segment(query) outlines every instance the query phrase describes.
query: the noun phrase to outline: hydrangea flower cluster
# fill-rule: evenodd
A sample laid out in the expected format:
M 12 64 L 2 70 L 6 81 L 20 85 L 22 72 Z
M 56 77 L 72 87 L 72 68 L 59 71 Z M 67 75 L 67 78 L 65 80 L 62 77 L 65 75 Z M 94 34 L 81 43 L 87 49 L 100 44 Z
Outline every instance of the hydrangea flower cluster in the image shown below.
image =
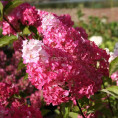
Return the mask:
M 24 73 L 24 69 L 22 70 L 18 70 L 18 65 L 21 59 L 21 52 L 17 50 L 14 52 L 13 52 L 11 57 L 7 57 L 10 55 L 5 54 L 4 51 L 0 51 L 0 87 L 0 117 L 9 118 L 16 118 L 18 117 L 23 118 L 28 116 L 32 118 L 33 117 L 38 118 L 42 118 L 39 110 L 41 106 L 41 100 L 39 99 L 41 95 L 39 91 L 38 90 L 36 96 L 34 93 L 34 87 L 30 82 L 28 79 L 24 80 L 23 73 Z M 24 92 L 27 97 L 31 98 L 31 104 L 32 104 L 31 108 L 29 108 L 26 106 L 23 105 L 28 101 L 25 101 L 25 99 L 27 99 L 20 95 L 21 91 L 23 94 Z M 16 46 L 18 50 L 18 48 L 17 45 L 15 44 L 15 48 Z M 8 52 L 6 47 L 5 51 L 6 50 L 5 52 Z M 24 113 L 23 110 L 25 107 L 25 111 Z M 29 95 L 32 93 L 32 94 L 30 97 Z M 7 107 L 9 106 L 10 108 L 8 109 Z M 38 100 L 38 102 L 35 101 Z M 10 54 L 10 49 L 9 52 Z M 16 43 L 18 42 L 14 42 Z M 34 94 L 34 98 L 33 96 Z M 20 106 L 20 110 L 19 108 Z M 22 111 L 22 115 L 21 113 Z M 25 113 L 25 116 L 24 114 Z
M 34 109 L 33 107 L 29 107 L 25 106 L 17 107 L 6 108 L 2 106 L 0 106 L 0 117 L 3 118 L 42 118 L 41 113 L 38 109 Z
M 24 3 L 22 4 L 17 7 L 7 16 L 6 15 L 6 19 L 10 22 L 8 23 L 7 21 L 3 21 L 3 35 L 8 35 L 12 34 L 17 35 L 15 34 L 19 31 L 20 33 L 20 24 L 31 26 L 36 26 L 36 27 L 40 25 L 40 18 L 38 14 L 38 12 L 34 6 L 33 8 L 30 4 L 26 3 Z M 11 27 L 9 23 L 11 23 L 13 27 L 16 27 L 14 28 L 18 31 L 17 32 Z
M 80 28 L 74 28 L 72 27 L 73 23 L 69 15 L 58 16 L 54 14 L 39 10 L 38 13 L 40 17 L 41 21 L 41 25 L 37 27 L 39 34 L 41 34 L 43 38 L 42 42 L 38 40 L 34 39 L 27 40 L 23 41 L 22 57 L 23 57 L 25 65 L 26 63 L 27 65 L 27 72 L 29 76 L 29 79 L 34 86 L 38 89 L 43 91 L 43 95 L 44 99 L 48 105 L 49 104 L 58 105 L 64 102 L 66 102 L 70 100 L 75 100 L 83 97 L 84 96 L 88 97 L 88 98 L 100 89 L 102 82 L 102 76 L 107 76 L 108 74 L 108 70 L 109 62 L 108 64 L 109 55 L 107 55 L 106 51 L 101 49 L 97 47 L 94 42 L 90 42 L 87 38 L 87 35 L 84 29 Z
M 18 93 L 18 87 L 13 84 L 12 85 L 10 84 L 5 83 L 1 82 L 0 83 L 0 104 L 6 106 L 9 104 L 9 101 L 13 95 Z

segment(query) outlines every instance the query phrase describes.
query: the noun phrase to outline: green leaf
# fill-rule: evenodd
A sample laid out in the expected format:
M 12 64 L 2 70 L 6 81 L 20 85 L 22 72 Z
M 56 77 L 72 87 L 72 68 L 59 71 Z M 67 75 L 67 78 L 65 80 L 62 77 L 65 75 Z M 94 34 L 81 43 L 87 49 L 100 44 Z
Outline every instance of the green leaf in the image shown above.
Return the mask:
M 24 68 L 25 68 L 25 64 L 23 64 L 23 61 L 20 61 L 18 65 L 18 70 L 20 70 Z
M 105 89 L 101 90 L 101 91 L 113 96 L 118 99 L 118 86 L 113 86 L 109 87 Z
M 37 34 L 37 30 L 36 27 L 32 26 L 29 26 L 29 30 L 36 34 Z
M 112 87 L 108 87 L 107 90 L 109 90 L 111 92 L 116 93 L 114 94 L 118 95 L 118 86 L 110 86 Z
M 42 117 L 43 116 L 47 115 L 46 114 L 50 112 L 50 110 L 48 109 L 45 109 L 41 110 Z
M 118 70 L 118 57 L 117 57 L 110 63 L 109 70 L 110 76 L 115 72 Z
M 68 118 L 71 107 L 72 106 L 72 102 L 70 101 L 71 102 L 61 104 L 61 110 L 63 117 L 64 118 Z
M 77 15 L 78 13 L 78 17 L 79 19 L 84 16 L 84 12 L 83 14 L 81 10 L 78 10 Z
M 78 113 L 79 111 L 79 110 L 78 106 L 73 106 L 72 111 Z
M 1 2 L 0 3 L 0 21 L 2 21 L 3 17 L 3 6 Z
M 88 98 L 84 96 L 83 98 L 78 100 L 82 107 L 86 104 L 89 104 L 89 99 Z
M 25 27 L 23 30 L 23 34 L 26 35 L 31 34 L 31 33 L 28 27 Z
M 23 3 L 22 0 L 12 0 L 14 1 L 10 1 L 4 8 L 4 12 L 6 15 L 10 13 L 12 10 L 18 6 Z
M 27 80 L 28 78 L 28 73 L 26 73 L 24 77 L 24 80 Z
M 20 95 L 14 94 L 14 98 L 21 99 L 21 96 Z
M 73 112 L 69 112 L 69 113 L 67 117 L 68 118 L 78 118 L 78 113 Z M 63 118 L 66 117 L 61 115 L 59 110 L 57 108 L 55 111 L 56 115 L 57 114 L 55 118 Z
M 0 37 L 2 37 L 2 32 L 3 32 L 2 28 L 0 28 Z
M 13 43 L 13 41 L 17 40 L 17 37 L 13 35 L 11 36 L 4 36 L 1 38 L 0 39 L 0 47 L 2 47 L 11 43 Z
M 78 113 L 70 112 L 69 113 L 69 118 L 78 118 Z
M 61 112 L 57 109 L 56 108 L 55 113 L 59 115 L 60 113 Z
M 40 38 L 36 27 L 32 26 L 29 26 L 29 30 L 35 34 L 35 38 L 37 39 Z
M 55 114 L 55 118 L 62 118 L 62 114 L 61 116 L 59 109 L 57 109 L 54 111 L 56 115 Z

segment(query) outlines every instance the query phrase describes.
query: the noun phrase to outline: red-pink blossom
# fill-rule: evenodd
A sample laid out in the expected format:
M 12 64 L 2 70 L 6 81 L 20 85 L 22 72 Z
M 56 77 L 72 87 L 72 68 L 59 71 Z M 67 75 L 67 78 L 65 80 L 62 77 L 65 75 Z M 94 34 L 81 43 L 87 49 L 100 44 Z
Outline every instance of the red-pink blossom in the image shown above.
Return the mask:
M 111 78 L 114 82 L 115 80 L 118 87 L 118 71 L 114 72 L 111 76 Z
M 43 95 L 44 99 L 48 105 L 49 104 L 52 103 L 53 105 L 57 105 L 70 100 L 80 99 L 84 96 L 88 97 L 88 98 L 96 92 L 101 88 L 102 80 L 102 76 L 108 76 L 108 70 L 109 62 L 108 64 L 109 55 L 107 55 L 106 51 L 99 48 L 92 42 L 91 42 L 87 39 L 87 35 L 83 28 L 73 28 L 72 25 L 66 25 L 69 24 L 71 20 L 67 20 L 69 23 L 66 23 L 60 19 L 57 15 L 49 13 L 42 11 L 40 11 L 38 12 L 41 18 L 41 26 L 38 27 L 38 31 L 43 35 L 43 39 L 42 43 L 43 43 L 42 49 L 47 53 L 47 56 L 46 61 L 42 60 L 39 57 L 39 61 L 35 61 L 27 63 L 27 71 L 26 71 L 29 75 L 29 79 L 33 85 L 35 85 L 37 89 L 42 90 L 43 90 Z M 45 53 L 41 53 L 42 57 L 44 56 L 46 57 Z M 40 55 L 40 52 L 38 52 L 38 55 Z M 35 59 L 34 55 L 33 57 L 32 55 L 33 59 Z M 65 19 L 68 18 L 69 17 L 65 17 Z M 33 48 L 32 53 L 34 49 Z M 39 48 L 40 50 L 40 45 Z M 25 54 L 24 57 L 25 59 Z
M 23 105 L 19 107 L 14 107 L 6 108 L 2 106 L 0 106 L 0 118 L 42 118 L 42 117 L 41 113 L 39 109 L 35 109 L 32 107 L 30 107 Z
M 8 16 L 6 16 L 7 21 L 4 20 L 3 23 L 3 28 L 2 26 L 3 31 L 3 35 L 9 35 L 11 34 L 16 35 L 19 31 L 20 33 L 20 26 L 21 24 L 26 25 L 31 25 L 37 27 L 41 24 L 39 14 L 38 16 L 38 12 L 34 6 L 33 8 L 30 4 L 26 3 L 24 3 L 20 5 L 19 6 L 12 10 Z
M 8 105 L 10 99 L 13 95 L 18 93 L 18 90 L 17 85 L 16 87 L 13 83 L 12 85 L 10 84 L 5 83 L 1 82 L 0 83 L 0 104 L 6 106 Z
M 40 108 L 41 106 L 41 99 L 43 96 L 42 95 L 42 91 L 36 91 L 36 92 L 31 94 L 30 98 L 31 104 L 32 107 L 36 108 Z

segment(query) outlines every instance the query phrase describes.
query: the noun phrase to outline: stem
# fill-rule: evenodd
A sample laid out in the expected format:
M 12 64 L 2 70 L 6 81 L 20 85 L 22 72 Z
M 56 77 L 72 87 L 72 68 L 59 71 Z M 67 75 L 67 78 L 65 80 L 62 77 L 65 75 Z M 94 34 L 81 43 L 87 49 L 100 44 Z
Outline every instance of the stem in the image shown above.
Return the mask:
M 77 100 L 76 101 L 77 105 L 80 111 L 82 116 L 84 117 L 82 118 L 86 118 L 83 113 L 81 108 Z
M 109 96 L 107 94 L 107 97 L 109 105 L 110 111 L 111 109 L 112 116 L 114 116 L 114 115 L 111 104 Z
M 3 16 L 3 19 L 9 23 L 9 24 L 16 33 L 18 32 L 16 28 Z M 24 40 L 25 40 L 23 36 L 19 36 Z
M 108 105 L 109 103 L 109 108 L 112 114 L 113 117 L 114 115 L 111 104 L 109 96 L 107 94 Z M 105 84 L 104 86 L 104 82 L 103 85 L 104 89 L 106 89 Z
M 59 110 L 60 112 L 60 117 L 64 118 L 63 117 L 63 115 L 61 105 Z

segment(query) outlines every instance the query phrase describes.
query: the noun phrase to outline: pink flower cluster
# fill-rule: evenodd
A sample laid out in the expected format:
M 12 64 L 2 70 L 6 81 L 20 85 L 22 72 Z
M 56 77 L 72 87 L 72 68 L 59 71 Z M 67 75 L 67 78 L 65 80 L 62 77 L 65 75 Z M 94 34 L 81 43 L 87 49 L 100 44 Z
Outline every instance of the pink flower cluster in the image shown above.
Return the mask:
M 14 96 L 13 95 L 18 93 L 18 87 L 13 84 L 9 84 L 1 82 L 0 83 L 0 104 L 6 106 L 10 103 L 8 101 L 13 98 L 10 98 Z
M 102 76 L 108 76 L 108 70 L 109 62 L 108 64 L 109 55 L 107 55 L 106 51 L 99 48 L 92 42 L 91 42 L 87 39 L 87 35 L 84 29 L 80 28 L 74 28 L 72 27 L 73 23 L 69 15 L 58 16 L 54 14 L 39 10 L 38 13 L 41 19 L 41 25 L 37 28 L 39 33 L 43 36 L 43 38 L 42 45 L 38 45 L 41 42 L 38 40 L 32 39 L 28 41 L 23 41 L 23 50 L 22 49 L 23 54 L 22 56 L 25 62 L 23 63 L 27 63 L 27 72 L 29 76 L 29 80 L 30 80 L 32 84 L 36 86 L 36 88 L 43 91 L 43 97 L 47 104 L 51 104 L 56 105 L 63 103 L 61 102 L 66 102 L 70 100 L 80 99 L 84 96 L 88 97 L 88 98 L 100 89 L 102 82 Z M 36 56 L 32 54 L 32 52 L 35 52 Z M 39 46 L 39 50 L 41 49 L 42 50 L 38 52 L 38 48 Z M 27 54 L 24 49 L 27 49 Z M 36 42 L 40 42 L 38 43 L 34 43 Z
M 33 106 L 35 108 L 40 108 L 41 106 L 41 100 L 42 92 L 40 91 L 36 91 L 36 92 L 31 94 L 30 96 L 31 106 Z
M 36 93 L 33 84 L 32 86 L 27 78 L 25 81 L 24 77 L 25 71 L 24 69 L 19 70 L 17 69 L 20 61 L 21 59 L 21 52 L 17 50 L 18 51 L 12 52 L 9 56 L 10 51 L 14 51 L 9 49 L 9 54 L 7 47 L 5 49 L 7 53 L 5 55 L 4 51 L 1 50 L 0 53 L 0 90 L 0 118 L 24 118 L 28 117 L 33 118 L 31 117 L 38 118 L 42 118 L 41 115 L 40 110 L 39 110 L 41 106 L 41 101 L 40 99 L 41 95 L 40 93 L 42 92 L 37 91 L 37 95 Z M 32 106 L 30 108 L 26 106 L 23 105 L 27 103 L 27 101 L 25 101 L 26 97 L 31 98 L 31 104 Z M 25 97 L 20 94 L 25 94 Z M 17 45 L 14 46 L 17 47 Z M 9 107 L 11 108 L 6 108 Z M 39 101 L 36 101 L 37 100 Z
M 20 31 L 20 27 L 21 23 L 23 25 L 27 25 L 36 26 L 36 27 L 40 25 L 40 18 L 38 14 L 38 12 L 35 7 L 30 6 L 28 3 L 24 3 L 20 5 L 14 9 L 12 11 L 7 17 L 6 15 L 6 19 L 10 22 L 8 23 L 7 21 L 3 21 L 3 35 L 8 35 L 12 34 L 16 35 L 17 32 Z M 10 25 L 11 23 L 12 25 L 17 31 L 14 30 Z
M 0 106 L 0 118 L 42 118 L 41 112 L 37 109 L 35 109 L 32 107 L 28 107 L 24 105 L 25 106 L 17 107 L 6 108 L 2 106 Z
M 111 78 L 114 82 L 115 80 L 118 87 L 118 71 L 114 72 L 111 76 Z

